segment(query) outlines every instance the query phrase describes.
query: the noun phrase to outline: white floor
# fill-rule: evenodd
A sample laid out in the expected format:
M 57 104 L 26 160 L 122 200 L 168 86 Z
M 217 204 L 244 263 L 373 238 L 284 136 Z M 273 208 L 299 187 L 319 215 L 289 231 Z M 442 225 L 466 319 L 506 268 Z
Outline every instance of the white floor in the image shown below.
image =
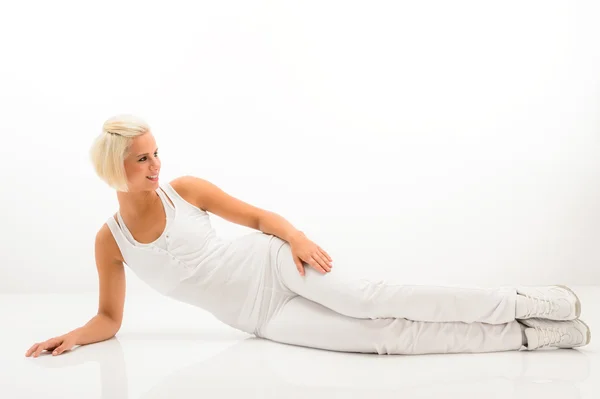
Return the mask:
M 83 346 L 56 357 L 46 353 L 37 358 L 24 357 L 25 352 L 34 342 L 44 340 L 71 330 L 85 323 L 96 312 L 97 298 L 91 296 L 45 295 L 0 295 L 1 336 L 0 377 L 0 398 L 7 398 L 240 398 L 375 398 L 546 398 L 600 398 L 600 287 L 573 287 L 583 301 L 582 319 L 590 325 L 593 334 L 591 344 L 578 350 L 554 350 L 469 354 L 405 356 L 341 353 L 286 345 L 256 338 L 222 324 L 205 311 L 158 296 L 127 296 L 124 325 L 115 338 L 104 342 Z

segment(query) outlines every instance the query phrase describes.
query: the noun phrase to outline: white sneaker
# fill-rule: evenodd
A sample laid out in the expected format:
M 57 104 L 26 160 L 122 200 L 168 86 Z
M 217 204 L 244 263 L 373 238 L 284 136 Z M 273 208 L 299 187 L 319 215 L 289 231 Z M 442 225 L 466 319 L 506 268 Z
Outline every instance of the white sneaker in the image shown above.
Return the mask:
M 528 308 L 525 314 L 517 314 L 515 319 L 543 318 L 551 320 L 573 320 L 579 318 L 581 311 L 581 304 L 579 299 L 575 293 L 569 287 L 562 285 L 547 286 L 516 287 L 517 293 L 527 298 L 528 304 Z
M 517 321 L 526 326 L 525 333 L 527 340 L 527 349 L 532 350 L 546 347 L 565 348 L 572 348 L 587 345 L 591 340 L 591 332 L 587 324 L 579 319 L 567 321 L 557 321 L 533 318 L 531 319 Z

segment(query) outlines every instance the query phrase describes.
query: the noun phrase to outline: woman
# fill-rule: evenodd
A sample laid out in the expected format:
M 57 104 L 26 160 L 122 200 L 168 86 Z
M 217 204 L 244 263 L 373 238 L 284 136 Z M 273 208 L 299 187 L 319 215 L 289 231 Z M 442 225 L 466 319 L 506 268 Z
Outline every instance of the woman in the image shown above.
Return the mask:
M 505 351 L 548 347 L 571 348 L 589 344 L 591 336 L 588 326 L 578 319 L 582 308 L 576 295 L 565 286 L 499 288 L 485 289 L 398 285 L 364 279 L 355 280 L 344 277 L 344 270 L 332 271 L 332 259 L 325 251 L 277 214 L 257 208 L 230 196 L 208 181 L 191 176 L 178 177 L 169 183 L 159 184 L 160 161 L 155 140 L 146 122 L 132 115 L 117 115 L 106 121 L 91 150 L 92 161 L 99 177 L 118 192 L 119 210 L 98 231 L 95 244 L 95 256 L 99 278 L 99 312 L 87 324 L 68 333 L 33 345 L 25 354 L 36 358 L 44 349 L 57 355 L 73 347 L 109 339 L 118 332 L 122 321 L 125 292 L 124 263 L 140 278 L 161 294 L 205 309 L 223 322 L 239 330 L 278 342 L 337 351 L 389 354 L 415 354 Z M 229 240 L 218 238 L 211 225 L 208 212 L 260 231 Z

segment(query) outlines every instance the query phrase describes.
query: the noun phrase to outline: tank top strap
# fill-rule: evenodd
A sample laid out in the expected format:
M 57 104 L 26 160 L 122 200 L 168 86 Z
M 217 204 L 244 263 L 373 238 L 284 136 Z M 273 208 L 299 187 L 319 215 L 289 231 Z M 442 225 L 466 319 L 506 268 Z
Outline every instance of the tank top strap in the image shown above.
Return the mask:
M 172 195 L 168 197 L 167 196 L 164 191 L 164 187 L 160 187 L 157 191 L 159 195 L 159 196 L 163 202 L 164 206 L 166 210 L 170 209 L 172 211 L 174 210 L 174 202 L 171 205 L 171 201 L 174 201 L 172 198 L 173 197 Z M 172 212 L 167 212 L 167 216 L 171 216 Z
M 113 216 L 110 216 L 106 222 L 113 235 L 114 238 L 122 252 L 127 248 L 132 245 L 125 237 L 123 232 L 117 223 Z M 123 221 L 119 222 L 123 225 Z
M 117 212 L 118 224 L 121 228 L 120 230 L 132 243 L 135 242 L 130 232 L 121 216 L 120 212 Z
M 179 213 L 191 213 L 195 214 L 199 212 L 207 216 L 208 212 L 201 208 L 191 203 L 180 195 L 172 186 L 170 183 L 165 183 L 162 187 L 164 188 L 166 193 L 171 199 L 175 207 Z
M 180 209 L 180 211 L 182 207 L 180 202 L 184 201 L 182 197 L 180 195 L 169 183 L 165 183 L 165 184 L 161 186 L 166 194 L 171 200 L 176 208 Z

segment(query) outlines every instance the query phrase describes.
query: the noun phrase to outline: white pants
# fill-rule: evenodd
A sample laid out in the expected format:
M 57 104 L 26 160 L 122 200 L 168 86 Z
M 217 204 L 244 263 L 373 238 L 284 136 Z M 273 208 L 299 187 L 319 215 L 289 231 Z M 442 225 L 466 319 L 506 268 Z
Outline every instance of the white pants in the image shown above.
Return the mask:
M 260 337 L 283 343 L 337 351 L 388 354 L 413 354 L 487 352 L 518 350 L 522 347 L 521 325 L 515 320 L 516 310 L 516 288 L 457 288 L 432 286 L 398 285 L 364 279 L 352 279 L 345 277 L 343 268 L 334 268 L 330 273 L 322 274 L 305 263 L 305 276 L 300 275 L 293 260 L 290 245 L 286 243 L 277 251 L 276 260 L 266 273 L 262 304 L 262 319 L 254 333 Z

